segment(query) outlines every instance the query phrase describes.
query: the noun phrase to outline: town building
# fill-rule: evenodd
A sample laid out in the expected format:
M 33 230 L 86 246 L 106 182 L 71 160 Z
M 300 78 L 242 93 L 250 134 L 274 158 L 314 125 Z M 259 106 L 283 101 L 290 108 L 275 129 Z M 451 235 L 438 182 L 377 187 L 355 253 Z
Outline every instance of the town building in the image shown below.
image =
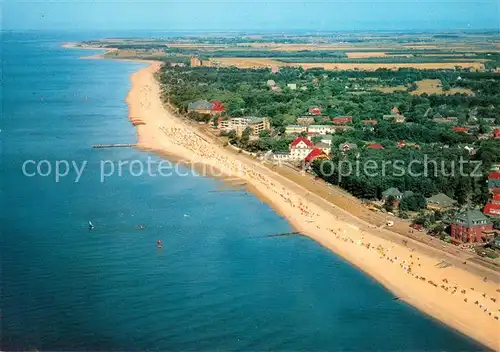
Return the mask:
M 376 150 L 384 149 L 384 148 L 381 144 L 377 143 L 372 143 L 368 144 L 366 148 L 369 149 L 378 149 Z
M 249 126 L 252 130 L 252 136 L 259 136 L 260 132 L 270 129 L 270 123 L 268 117 L 234 117 L 224 120 L 219 120 L 219 129 L 223 130 L 227 132 L 232 130 L 236 131 L 237 136 L 241 136 L 244 130 Z
M 305 157 L 305 164 L 308 165 L 317 159 L 326 159 L 328 158 L 328 154 L 320 148 L 316 147 Z
M 323 142 L 317 143 L 316 142 L 315 147 L 320 149 L 327 155 L 329 155 L 331 150 L 331 141 L 330 139 L 330 144 L 324 143 Z
M 190 61 L 190 66 L 193 67 L 198 67 L 202 66 L 202 62 L 199 58 L 198 56 L 191 56 Z
M 465 127 L 455 126 L 451 128 L 453 131 L 461 133 L 468 133 L 469 131 L 469 129 Z
M 403 198 L 403 193 L 398 190 L 400 189 L 393 187 L 382 192 L 382 199 L 385 200 L 389 197 L 391 196 L 395 198 L 393 199 L 400 200 Z
M 345 125 L 349 123 L 352 123 L 352 116 L 340 116 L 338 117 L 334 117 L 332 120 L 334 124 L 343 125 Z
M 215 100 L 209 102 L 205 100 L 197 100 L 199 101 L 192 102 L 188 104 L 188 112 L 194 112 L 202 114 L 212 114 L 212 115 L 224 112 L 225 108 L 224 104 L 219 101 Z
M 307 125 L 287 125 L 285 128 L 285 134 L 290 135 L 295 134 L 299 134 L 303 132 L 307 132 Z
M 314 117 L 310 116 L 302 116 L 297 118 L 296 123 L 299 125 L 312 125 L 310 124 L 314 123 Z
M 444 211 L 448 210 L 452 208 L 456 205 L 456 201 L 445 194 L 444 193 L 441 193 L 434 195 L 426 199 L 427 201 L 427 209 L 431 210 L 440 211 Z
M 330 135 L 320 135 L 316 137 L 322 138 L 321 139 L 320 142 L 331 147 L 332 143 L 332 136 Z
M 213 104 L 205 100 L 197 100 L 199 101 L 192 102 L 188 104 L 188 112 L 195 112 L 201 114 L 212 114 L 212 110 Z
M 459 117 L 436 117 L 432 119 L 432 121 L 438 124 L 452 124 L 457 122 L 458 118 Z
M 492 222 L 482 213 L 478 210 L 474 209 L 475 210 L 467 210 L 462 212 L 455 216 L 451 223 L 451 232 L 452 242 L 456 244 L 468 243 L 485 242 L 485 237 L 482 232 L 493 230 Z
M 402 123 L 406 121 L 406 117 L 400 114 L 390 114 L 388 115 L 383 115 L 383 118 L 384 120 L 396 123 Z
M 378 124 L 377 120 L 362 120 L 362 123 L 363 127 L 362 127 L 364 131 L 369 131 L 373 132 L 375 129 L 374 125 L 375 126 Z
M 492 133 L 493 137 L 493 138 L 498 139 L 500 139 L 500 128 L 495 128 L 497 129 L 494 129 Z
M 285 162 L 291 160 L 291 156 L 290 152 L 273 152 L 271 155 L 271 159 L 276 162 Z
M 275 81 L 270 79 L 270 80 L 267 81 L 266 84 L 268 87 L 272 87 L 276 86 L 276 82 Z
M 494 217 L 500 217 L 500 194 L 494 194 L 490 200 L 486 205 L 483 210 L 483 214 Z
M 488 175 L 488 190 L 490 194 L 500 194 L 500 172 L 498 171 L 493 171 L 495 172 L 490 172 Z
M 355 150 L 358 148 L 357 144 L 353 143 L 346 143 L 348 142 L 339 145 L 339 150 L 342 152 L 346 152 L 350 151 Z
M 313 144 L 310 140 L 305 137 L 296 137 L 290 146 L 290 158 L 294 160 L 304 160 L 311 152 L 314 148 Z
M 335 131 L 334 126 L 330 125 L 311 125 L 307 127 L 307 131 L 309 135 L 322 135 L 332 133 L 336 132 Z
M 321 109 L 317 107 L 312 107 L 310 108 L 309 108 L 308 112 L 310 113 L 308 114 L 317 115 L 321 115 L 322 113 Z

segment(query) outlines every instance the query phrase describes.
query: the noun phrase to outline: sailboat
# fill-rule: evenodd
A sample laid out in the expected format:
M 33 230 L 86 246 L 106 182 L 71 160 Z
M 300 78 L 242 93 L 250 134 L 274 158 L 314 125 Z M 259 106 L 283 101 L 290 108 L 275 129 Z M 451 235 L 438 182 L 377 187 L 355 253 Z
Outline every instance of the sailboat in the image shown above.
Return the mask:
M 95 230 L 93 229 L 95 228 L 91 221 L 88 221 L 88 227 L 89 231 Z

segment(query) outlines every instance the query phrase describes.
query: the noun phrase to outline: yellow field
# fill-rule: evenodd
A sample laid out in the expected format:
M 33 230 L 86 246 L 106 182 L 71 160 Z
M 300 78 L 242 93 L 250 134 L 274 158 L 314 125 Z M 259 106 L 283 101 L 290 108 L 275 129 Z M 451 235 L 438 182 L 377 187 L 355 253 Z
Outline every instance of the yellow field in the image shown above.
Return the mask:
M 438 79 L 427 79 L 416 82 L 418 88 L 410 94 L 416 95 L 420 95 L 425 93 L 428 94 L 439 94 L 452 95 L 457 93 L 464 94 L 473 95 L 473 93 L 470 89 L 460 88 L 453 88 L 448 91 L 443 91 L 441 81 Z
M 484 70 L 484 65 L 480 62 L 462 62 L 440 63 L 286 63 L 267 58 L 218 58 L 210 60 L 209 66 L 214 66 L 218 65 L 224 67 L 234 66 L 240 68 L 245 68 L 284 67 L 294 67 L 301 66 L 305 69 L 316 68 L 323 68 L 326 70 L 358 70 L 373 71 L 380 68 L 391 69 L 396 70 L 400 68 L 433 69 L 454 69 L 456 66 L 464 68 L 471 68 L 479 71 Z

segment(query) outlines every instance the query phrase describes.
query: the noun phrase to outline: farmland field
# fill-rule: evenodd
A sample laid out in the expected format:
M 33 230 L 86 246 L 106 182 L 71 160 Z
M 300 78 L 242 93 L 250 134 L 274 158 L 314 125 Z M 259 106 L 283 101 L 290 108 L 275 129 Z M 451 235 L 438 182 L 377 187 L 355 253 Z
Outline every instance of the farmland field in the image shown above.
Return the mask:
M 388 69 L 408 68 L 425 69 L 454 69 L 456 66 L 464 68 L 471 68 L 475 70 L 480 71 L 484 69 L 484 65 L 480 62 L 447 62 L 425 63 L 323 63 L 319 62 L 315 63 L 306 63 L 302 62 L 292 63 L 288 63 L 282 62 L 268 58 L 239 58 L 234 57 L 230 58 L 223 58 L 211 59 L 209 66 L 218 65 L 224 67 L 234 66 L 240 68 L 267 68 L 275 66 L 278 67 L 296 67 L 300 66 L 305 69 L 316 68 L 323 68 L 326 70 L 362 70 L 373 71 L 381 68 Z

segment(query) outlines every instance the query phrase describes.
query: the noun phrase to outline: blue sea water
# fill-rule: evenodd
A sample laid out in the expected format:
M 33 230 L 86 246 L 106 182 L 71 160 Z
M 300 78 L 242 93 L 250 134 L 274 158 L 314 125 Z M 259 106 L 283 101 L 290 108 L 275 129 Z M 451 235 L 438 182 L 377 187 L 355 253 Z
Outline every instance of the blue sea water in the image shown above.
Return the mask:
M 334 254 L 305 237 L 262 237 L 271 234 L 291 231 L 290 225 L 267 205 L 247 192 L 214 193 L 221 181 L 198 177 L 136 177 L 128 173 L 100 181 L 100 160 L 158 160 L 157 156 L 132 149 L 91 149 L 93 143 L 135 143 L 135 132 L 128 120 L 124 99 L 129 88 L 129 75 L 140 68 L 142 64 L 77 59 L 93 52 L 60 48 L 61 42 L 83 38 L 58 34 L 11 33 L 2 35 L 2 46 L 1 201 L 1 255 L 2 259 L 1 346 L 2 350 L 280 350 L 332 351 L 345 350 L 373 351 L 400 350 L 412 351 L 479 350 L 483 347 L 399 301 L 376 282 Z M 53 175 L 28 177 L 22 174 L 23 161 L 49 161 L 68 160 L 87 164 L 77 184 L 75 171 L 56 182 Z M 88 232 L 88 219 L 96 226 L 95 231 Z M 163 249 L 156 248 L 156 240 L 163 240 Z

